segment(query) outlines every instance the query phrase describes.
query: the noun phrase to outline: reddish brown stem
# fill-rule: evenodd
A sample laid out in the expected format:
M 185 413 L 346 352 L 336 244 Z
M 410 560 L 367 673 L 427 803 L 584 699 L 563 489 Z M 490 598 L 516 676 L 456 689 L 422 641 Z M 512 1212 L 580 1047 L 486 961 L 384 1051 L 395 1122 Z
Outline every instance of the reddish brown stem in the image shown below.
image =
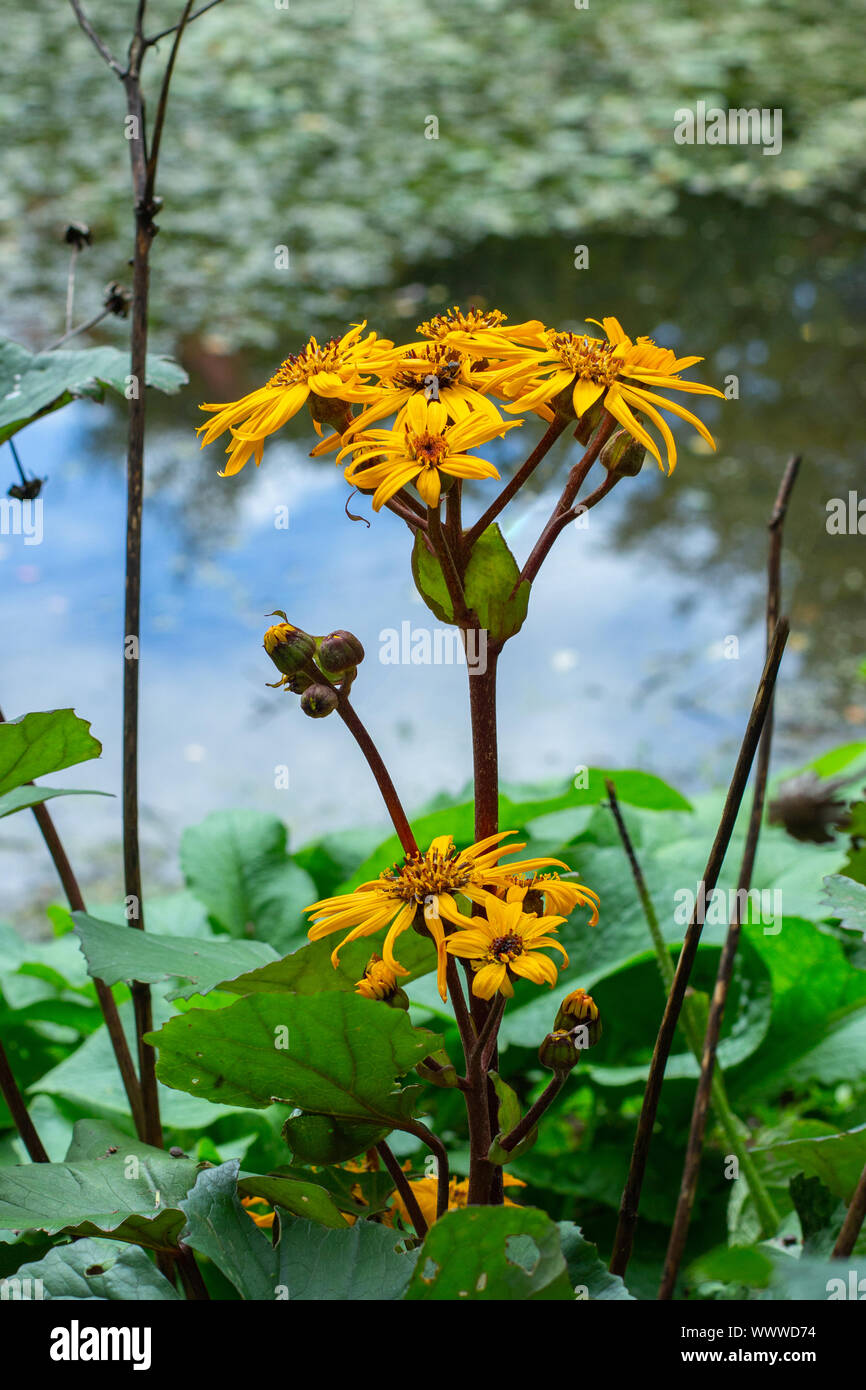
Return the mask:
M 33 1163 L 48 1163 L 50 1159 L 40 1139 L 37 1131 L 27 1111 L 26 1106 L 10 1065 L 3 1045 L 0 1042 L 0 1090 L 20 1136 Z
M 470 552 L 477 540 L 523 486 L 560 436 L 569 422 L 564 416 L 556 415 L 545 433 L 529 456 L 479 519 L 465 534 L 463 541 L 463 548 L 466 553 Z

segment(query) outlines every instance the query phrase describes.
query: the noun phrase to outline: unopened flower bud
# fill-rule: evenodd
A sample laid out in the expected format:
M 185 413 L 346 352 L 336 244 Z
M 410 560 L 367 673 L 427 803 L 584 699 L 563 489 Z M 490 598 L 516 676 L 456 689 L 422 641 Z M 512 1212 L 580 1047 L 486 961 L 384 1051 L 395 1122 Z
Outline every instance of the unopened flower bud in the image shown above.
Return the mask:
M 556 1030 L 546 1036 L 539 1050 L 539 1060 L 543 1066 L 555 1072 L 568 1072 L 578 1063 L 581 1050 L 576 1046 L 572 1033 L 566 1030 Z
M 410 1001 L 402 988 L 398 986 L 396 972 L 383 961 L 377 954 L 373 954 L 366 966 L 364 976 L 356 983 L 355 992 L 369 999 L 383 1002 L 397 1008 L 408 1010 Z
M 602 395 L 593 405 L 580 416 L 573 436 L 582 444 L 587 445 L 600 422 L 605 409 L 604 404 Z
M 352 420 L 351 403 L 339 398 L 321 396 L 311 390 L 307 402 L 312 419 L 319 424 L 331 425 L 337 433 L 343 434 Z
M 315 639 L 286 620 L 268 628 L 264 635 L 263 644 L 267 653 L 282 674 L 290 676 L 309 664 L 315 653 Z M 272 615 L 286 618 L 280 611 Z
M 640 474 L 646 455 L 645 447 L 632 437 L 627 430 L 617 430 L 601 449 L 600 461 L 612 476 L 620 478 Z
M 317 660 L 322 670 L 332 678 L 339 676 L 355 668 L 364 659 L 365 651 L 357 636 L 346 630 L 336 630 L 321 638 L 318 645 Z
M 78 250 L 92 244 L 92 231 L 84 222 L 73 221 L 68 224 L 64 233 L 64 241 Z
M 327 717 L 338 705 L 338 694 L 332 687 L 317 683 L 312 683 L 302 694 L 300 702 L 302 710 L 310 717 L 315 718 Z
M 598 1008 L 589 994 L 583 989 L 577 989 L 566 996 L 560 1005 L 554 1024 L 555 1030 L 577 1030 L 576 1042 L 578 1047 L 583 1048 L 594 1045 L 602 1034 L 602 1024 Z

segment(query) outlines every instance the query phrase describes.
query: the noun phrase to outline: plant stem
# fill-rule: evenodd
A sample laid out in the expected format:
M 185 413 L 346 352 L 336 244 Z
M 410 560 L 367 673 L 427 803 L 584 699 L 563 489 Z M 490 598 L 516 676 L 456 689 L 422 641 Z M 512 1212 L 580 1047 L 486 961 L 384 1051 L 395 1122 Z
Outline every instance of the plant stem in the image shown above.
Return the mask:
M 181 1242 L 178 1247 L 178 1252 L 176 1264 L 187 1299 L 195 1301 L 208 1301 L 210 1296 L 193 1251 L 190 1247 Z
M 444 532 L 438 508 L 428 506 L 427 515 L 427 527 L 430 541 L 439 560 L 453 610 L 454 622 L 464 626 L 470 625 L 470 614 L 468 609 L 460 573 Z
M 437 1219 L 447 1212 L 449 1201 L 449 1188 L 450 1178 L 448 1156 L 443 1142 L 421 1122 L 416 1120 L 408 1120 L 401 1123 L 398 1127 L 404 1131 L 413 1134 L 423 1142 L 436 1157 L 438 1185 L 437 1192 Z
M 555 1073 L 545 1089 L 518 1124 L 500 1143 L 501 1147 L 507 1151 L 511 1151 L 531 1132 L 563 1087 L 569 1073 L 565 1071 Z
M 385 1141 L 380 1141 L 375 1147 L 393 1181 L 403 1201 L 417 1236 L 422 1240 L 427 1235 L 428 1228 L 415 1195 L 407 1178 L 395 1156 Z
M 575 517 L 571 510 L 580 488 L 590 469 L 597 459 L 603 446 L 612 433 L 616 423 L 609 413 L 605 412 L 592 440 L 581 459 L 571 470 L 565 487 L 550 517 L 520 574 L 520 582 L 533 582 L 543 562 L 561 531 Z
M 29 1115 L 23 1098 L 13 1073 L 3 1046 L 0 1041 L 0 1090 L 29 1156 L 34 1163 L 48 1163 L 50 1159 L 40 1139 L 34 1124 Z
M 773 701 L 771 697 L 759 745 L 752 805 L 738 881 L 735 904 L 718 967 L 702 1050 L 701 1072 L 695 1097 L 680 1190 L 659 1292 L 660 1300 L 672 1298 L 686 1242 L 699 1176 L 710 1096 L 717 1093 L 716 1056 L 726 1003 L 741 932 L 741 902 L 750 889 L 763 818 L 773 730 Z M 766 618 L 768 651 L 779 615 L 781 604 L 781 552 L 784 521 L 801 460 L 795 455 L 786 466 L 769 524 L 770 540 L 768 560 Z M 745 1169 L 764 1237 L 773 1235 L 778 1228 L 780 1218 L 762 1182 L 756 1190 Z M 749 1155 L 748 1163 L 756 1177 L 754 1164 Z
M 103 981 L 94 977 L 94 983 L 100 1008 L 106 1025 L 125 1090 L 138 1137 L 144 1138 L 143 1112 L 140 1087 L 113 994 Z M 86 906 L 77 880 L 50 813 L 44 803 L 35 804 L 31 808 L 64 890 L 71 912 L 86 912 Z M 5 716 L 0 708 L 0 723 L 5 722 Z
M 626 1184 L 623 1194 L 610 1268 L 612 1273 L 624 1275 L 630 1257 L 638 1214 L 640 1197 L 665 1069 L 701 935 L 703 923 L 703 905 L 699 901 L 695 907 L 685 937 L 653 1053 Z M 763 671 L 726 798 L 720 822 L 702 879 L 703 894 L 708 895 L 714 891 L 734 827 L 763 725 L 766 718 L 789 629 L 786 619 L 779 619 L 770 652 Z
M 569 422 L 564 416 L 556 415 L 535 448 L 484 513 L 464 535 L 463 546 L 466 553 L 470 552 L 476 541 L 526 482 L 563 432 Z
M 741 1135 L 741 1125 L 729 1104 L 721 1067 L 713 1078 L 712 1093 L 713 1107 L 728 1147 L 735 1154 L 761 1217 L 765 1235 L 773 1234 L 778 1228 L 779 1218 L 765 1185 Z M 609 779 L 605 779 L 611 807 L 642 905 L 652 940 L 666 996 L 670 993 L 674 978 L 674 969 L 634 847 L 619 806 L 614 783 Z M 690 1049 L 700 1064 L 702 1053 L 702 1031 L 694 999 L 686 997 L 683 1005 L 682 1026 Z
M 862 1171 L 839 1236 L 832 1252 L 834 1258 L 850 1257 L 866 1217 L 866 1165 Z
M 474 825 L 476 842 L 496 833 L 498 829 L 498 764 L 496 686 L 498 659 L 501 647 L 488 639 L 486 669 L 469 666 L 469 691 L 473 752 L 474 790 Z
M 404 851 L 408 855 L 417 855 L 419 851 L 415 838 L 389 773 L 371 737 L 347 697 L 341 695 L 337 705 L 337 712 L 355 739 L 374 776 Z

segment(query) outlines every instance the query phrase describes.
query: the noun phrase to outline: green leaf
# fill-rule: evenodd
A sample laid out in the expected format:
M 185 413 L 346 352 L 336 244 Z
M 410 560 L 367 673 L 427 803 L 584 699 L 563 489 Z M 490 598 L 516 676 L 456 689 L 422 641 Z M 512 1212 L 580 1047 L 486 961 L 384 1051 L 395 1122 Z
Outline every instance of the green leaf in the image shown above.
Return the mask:
M 175 1246 L 184 1222 L 178 1203 L 195 1181 L 196 1165 L 192 1160 L 172 1158 L 163 1151 L 126 1138 L 116 1154 L 106 1153 L 97 1158 L 0 1168 L 0 1229 L 39 1230 L 52 1234 L 70 1230 L 83 1235 L 101 1235 L 110 1232 L 115 1240 L 126 1241 L 156 1250 Z
M 797 1173 L 789 1181 L 789 1193 L 800 1221 L 804 1253 L 824 1257 L 829 1256 L 845 1217 L 845 1205 L 816 1177 L 807 1177 L 802 1173 Z
M 187 998 L 195 994 L 205 995 L 226 980 L 275 959 L 275 950 L 264 942 L 192 938 L 159 935 L 101 921 L 82 912 L 75 912 L 73 918 L 90 974 L 110 985 L 122 982 L 155 983 L 176 978 L 188 982 L 166 993 L 168 998 Z
M 775 1270 L 769 1296 L 775 1300 L 816 1301 L 824 1303 L 831 1301 L 862 1301 L 866 1295 L 866 1258 L 850 1256 L 844 1260 L 824 1260 L 804 1254 L 797 1259 L 773 1250 Z
M 84 397 L 102 402 L 106 386 L 124 395 L 131 369 L 129 352 L 107 346 L 81 350 L 61 350 L 33 354 L 17 342 L 0 339 L 0 444 L 37 417 L 56 410 L 75 398 Z M 188 380 L 187 375 L 176 363 L 165 357 L 149 355 L 147 359 L 146 383 L 166 393 L 176 393 Z
M 113 796 L 113 793 L 88 789 L 71 789 L 49 788 L 41 786 L 22 786 L 0 796 L 0 819 L 22 809 L 26 809 L 56 797 L 73 795 L 74 796 L 88 795 Z
M 367 1151 L 391 1132 L 391 1126 L 363 1124 L 340 1121 L 329 1115 L 315 1114 L 300 1114 L 286 1120 L 282 1130 L 282 1135 L 297 1163 L 316 1165 L 329 1165 L 341 1163 Z
M 501 642 L 516 634 L 522 626 L 526 616 L 531 586 L 527 580 L 519 584 L 519 568 L 496 523 L 492 523 L 482 534 L 474 546 L 466 569 L 464 590 L 468 606 L 477 614 L 481 628 L 487 630 L 492 641 Z
M 328 1192 L 317 1184 L 282 1175 L 244 1175 L 238 1181 L 238 1190 L 244 1196 L 255 1196 L 262 1197 L 273 1206 L 279 1206 L 294 1215 L 329 1228 L 344 1229 L 347 1224 Z
M 91 1238 L 78 1240 L 71 1244 L 53 1248 L 40 1261 L 20 1266 L 15 1277 L 19 1279 L 42 1280 L 42 1297 L 46 1300 L 180 1301 L 178 1293 L 142 1250 L 134 1245 L 124 1246 L 110 1240 Z
M 440 621 L 450 624 L 454 622 L 453 608 L 439 560 L 428 550 L 421 531 L 417 530 L 411 560 L 412 573 L 418 591 L 428 607 Z
M 275 816 L 252 811 L 227 811 L 210 814 L 202 823 L 184 832 L 181 847 L 181 865 L 190 889 L 205 905 L 215 921 L 232 936 L 263 939 L 283 953 L 306 937 L 303 910 L 317 898 L 315 885 L 309 874 L 292 862 L 287 853 L 287 829 Z
M 584 1238 L 579 1227 L 570 1222 L 559 1222 L 558 1226 L 562 1250 L 568 1269 L 569 1280 L 577 1298 L 604 1301 L 634 1299 L 620 1277 L 610 1273 L 599 1257 L 597 1247 Z
M 422 1246 L 406 1296 L 407 1300 L 488 1301 L 539 1300 L 574 1300 L 574 1295 L 556 1226 L 544 1212 L 531 1208 L 470 1206 L 446 1213 L 429 1231 Z
M 818 1177 L 832 1194 L 846 1203 L 850 1202 L 866 1160 L 866 1124 L 852 1130 L 831 1135 L 785 1141 L 751 1150 L 753 1154 L 761 1163 L 763 1171 L 771 1182 L 784 1181 L 787 1176 L 801 1171 L 810 1176 Z
M 501 1141 L 519 1122 L 522 1114 L 516 1092 L 492 1069 L 489 1075 L 499 1102 L 498 1109 L 498 1131 L 491 1144 L 488 1156 L 491 1162 L 502 1165 L 520 1158 L 534 1146 L 538 1136 L 538 1126 L 534 1127 L 512 1150 L 502 1148 Z
M 766 1288 L 770 1283 L 773 1273 L 773 1262 L 767 1251 L 755 1246 L 719 1246 L 702 1255 L 690 1265 L 685 1275 L 686 1283 L 690 1286 L 706 1282 L 753 1288 Z
M 237 1194 L 238 1160 L 232 1160 L 219 1166 L 201 1171 L 193 1188 L 180 1207 L 188 1220 L 182 1238 L 192 1249 L 212 1260 L 245 1300 L 270 1301 L 277 1295 L 279 1257 L 268 1235 L 254 1223 L 241 1204 Z
M 0 795 L 44 775 L 99 756 L 103 747 L 90 733 L 90 723 L 76 716 L 72 709 L 28 713 L 15 720 L 0 724 Z
M 841 925 L 844 929 L 860 933 L 866 940 L 866 886 L 850 878 L 838 874 L 826 876 L 823 881 L 826 889 L 825 896 L 833 917 L 839 918 Z
M 365 939 L 352 943 L 341 951 L 339 965 L 336 971 L 331 962 L 331 955 L 340 935 L 335 935 L 301 947 L 289 955 L 243 975 L 222 982 L 224 988 L 238 994 L 289 992 L 293 994 L 306 995 L 335 991 L 353 992 L 376 945 L 375 940 Z M 436 949 L 429 938 L 408 932 L 400 940 L 400 962 L 410 973 L 407 982 L 436 968 Z
M 379 1224 L 358 1220 L 352 1227 L 341 1230 L 325 1230 L 306 1221 L 295 1221 L 283 1228 L 279 1245 L 280 1281 L 291 1301 L 325 1301 L 336 1303 L 351 1301 L 388 1301 L 402 1298 L 411 1276 L 415 1260 L 414 1254 L 399 1252 L 396 1248 L 401 1239 L 400 1233 Z
M 264 1108 L 277 1099 L 307 1111 L 335 1116 L 341 1120 L 375 1122 L 390 1128 L 412 1115 L 419 1087 L 393 1088 L 393 1081 L 438 1045 L 438 1039 L 427 1031 L 413 1029 L 405 1013 L 356 995 L 334 993 L 309 997 L 286 995 L 251 995 L 215 1012 L 192 1010 L 171 1020 L 159 1033 L 148 1035 L 160 1052 L 157 1074 L 167 1084 L 217 1101 Z

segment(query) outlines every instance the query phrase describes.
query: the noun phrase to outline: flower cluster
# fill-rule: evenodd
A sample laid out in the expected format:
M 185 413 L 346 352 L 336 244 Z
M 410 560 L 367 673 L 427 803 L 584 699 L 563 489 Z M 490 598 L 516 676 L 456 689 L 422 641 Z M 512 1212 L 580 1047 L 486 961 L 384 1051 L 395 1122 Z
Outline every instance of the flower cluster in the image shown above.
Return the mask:
M 462 310 L 457 306 L 417 326 L 421 339 L 400 346 L 365 331 L 366 322 L 322 346 L 312 337 L 300 352 L 288 358 L 265 386 L 231 403 L 202 405 L 214 416 L 199 429 L 204 446 L 229 431 L 225 476 L 239 472 L 252 455 L 260 465 L 264 442 L 307 404 L 321 441 L 312 452 L 316 456 L 336 451 L 350 485 L 370 494 L 376 511 L 399 495 L 417 508 L 410 486 L 425 506 L 435 508 L 456 479 L 499 477 L 494 464 L 472 452 L 524 422 L 505 417 L 530 412 L 549 422 L 557 415 L 576 421 L 596 427 L 605 411 L 664 467 L 663 456 L 649 426 L 660 435 L 669 472 L 677 463 L 674 436 L 660 411 L 667 411 L 690 424 L 715 449 L 714 441 L 701 419 L 659 390 L 722 396 L 716 388 L 683 378 L 682 373 L 703 359 L 693 356 L 680 357 L 643 336 L 632 341 L 615 317 L 586 321 L 602 329 L 604 337 L 547 328 L 538 319 L 510 326 L 500 310 Z M 370 428 L 390 418 L 389 427 Z
M 546 947 L 558 950 L 568 964 L 567 954 L 553 934 L 575 906 L 589 906 L 593 925 L 598 919 L 598 895 L 581 884 L 539 870 L 568 867 L 551 858 L 532 858 L 501 865 L 500 860 L 525 848 L 525 844 L 502 844 L 512 832 L 500 832 L 460 851 L 449 834 L 436 837 L 426 852 L 405 856 L 403 862 L 386 869 L 351 893 L 322 899 L 306 909 L 314 922 L 307 933 L 313 942 L 340 931 L 346 933 L 331 955 L 336 969 L 341 949 L 354 940 L 385 931 L 382 967 L 377 968 L 376 979 L 359 982 L 358 991 L 377 998 L 380 980 L 409 974 L 395 956 L 396 941 L 410 926 L 430 935 L 437 949 L 437 986 L 444 1001 L 447 997 L 447 968 L 450 955 L 467 960 L 473 973 L 473 992 L 479 997 L 512 996 L 515 976 L 554 986 L 557 976 L 555 963 L 542 953 Z

